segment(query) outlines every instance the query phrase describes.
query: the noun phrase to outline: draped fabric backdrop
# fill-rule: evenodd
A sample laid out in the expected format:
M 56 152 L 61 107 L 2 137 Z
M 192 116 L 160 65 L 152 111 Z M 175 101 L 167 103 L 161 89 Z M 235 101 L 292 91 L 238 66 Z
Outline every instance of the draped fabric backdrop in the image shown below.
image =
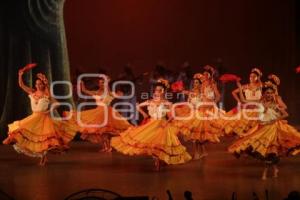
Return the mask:
M 152 70 L 158 60 L 162 60 L 170 70 L 178 70 L 180 65 L 186 60 L 190 62 L 195 71 L 199 71 L 201 65 L 208 64 L 222 65 L 222 70 L 240 75 L 245 83 L 248 79 L 248 75 L 252 67 L 256 66 L 261 67 L 265 75 L 272 72 L 278 74 L 283 81 L 279 91 L 289 107 L 290 121 L 300 125 L 300 94 L 299 90 L 300 76 L 296 74 L 294 69 L 299 63 L 299 15 L 300 9 L 298 0 L 214 0 L 113 0 L 109 1 L 103 0 L 68 0 L 65 6 L 65 21 L 71 67 L 71 72 L 77 69 L 87 72 L 96 72 L 101 68 L 106 68 L 109 74 L 116 76 L 125 64 L 130 62 L 136 74 Z M 227 84 L 226 88 L 225 106 L 227 110 L 235 106 L 235 102 L 231 95 L 232 90 L 236 84 Z M 148 85 L 146 81 L 144 85 Z
M 35 79 L 35 74 L 39 72 L 45 73 L 50 81 L 59 80 L 70 80 L 69 74 L 69 65 L 63 19 L 64 0 L 4 0 L 0 2 L 0 78 L 0 123 L 1 133 L 7 130 L 7 124 L 15 120 L 23 117 L 30 113 L 30 108 L 28 98 L 24 92 L 19 88 L 17 79 L 18 75 L 18 69 L 28 63 L 38 63 L 38 67 L 34 69 L 32 73 L 26 73 L 24 80 L 28 85 L 33 86 Z M 62 95 L 68 93 L 68 88 L 64 86 L 57 86 L 57 93 Z M 1 134 L 2 139 L 6 134 Z

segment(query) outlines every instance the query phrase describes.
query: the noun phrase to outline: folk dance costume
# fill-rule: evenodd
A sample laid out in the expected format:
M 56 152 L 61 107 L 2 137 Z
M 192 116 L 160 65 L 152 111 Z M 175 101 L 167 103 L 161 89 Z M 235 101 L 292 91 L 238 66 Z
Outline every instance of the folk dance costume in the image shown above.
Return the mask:
M 8 125 L 9 129 L 8 137 L 2 142 L 5 144 L 12 144 L 17 152 L 22 153 L 28 156 L 41 158 L 40 165 L 44 165 L 46 161 L 46 157 L 47 152 L 52 150 L 59 151 L 65 150 L 67 148 L 67 144 L 73 139 L 77 131 L 66 123 L 62 121 L 55 120 L 51 118 L 49 109 L 51 102 L 51 98 L 47 86 L 48 82 L 45 76 L 41 74 L 37 74 L 38 78 L 36 82 L 36 86 L 41 87 L 45 87 L 43 92 L 40 90 L 34 90 L 24 85 L 22 80 L 22 76 L 28 66 L 27 66 L 19 71 L 19 81 L 20 87 L 30 94 L 28 95 L 30 99 L 31 104 L 31 108 L 33 113 L 29 116 L 21 120 L 13 122 L 14 123 Z
M 167 164 L 181 164 L 186 162 L 190 160 L 191 156 L 187 153 L 186 148 L 182 145 L 177 137 L 178 128 L 174 126 L 167 121 L 167 115 L 172 105 L 171 103 L 165 100 L 161 99 L 155 99 L 149 100 L 139 105 L 140 112 L 146 117 L 148 116 L 145 112 L 141 111 L 141 107 L 147 107 L 148 113 L 150 117 L 147 123 L 144 124 L 137 127 L 132 127 L 120 134 L 120 136 L 112 138 L 111 143 L 112 147 L 116 149 L 117 151 L 126 155 L 144 155 L 153 156 L 156 161 L 156 166 L 159 170 L 159 160 Z M 155 88 L 166 88 L 165 84 L 160 79 Z
M 245 137 L 241 138 L 229 147 L 229 152 L 239 156 L 242 154 L 247 154 L 266 162 L 267 166 L 264 171 L 262 179 L 266 179 L 267 175 L 268 168 L 273 165 L 274 169 L 274 177 L 277 177 L 278 173 L 278 169 L 276 165 L 279 161 L 280 157 L 297 154 L 300 150 L 300 133 L 293 127 L 288 124 L 282 119 L 288 116 L 285 110 L 277 103 L 275 98 L 277 87 L 273 84 L 271 82 L 267 82 L 264 89 L 264 97 L 262 101 L 265 110 L 260 119 L 258 124 L 257 124 L 246 133 Z
M 184 135 L 185 140 L 194 142 L 194 159 L 198 159 L 202 157 L 207 155 L 204 148 L 203 144 L 208 142 L 215 143 L 219 143 L 220 141 L 219 137 L 223 136 L 223 121 L 219 119 L 219 112 L 223 112 L 217 108 L 216 103 L 220 97 L 219 93 L 216 86 L 211 77 L 213 77 L 214 69 L 210 67 L 206 67 L 206 75 L 201 74 L 199 73 L 194 75 L 194 85 L 203 82 L 203 84 L 194 91 L 187 92 L 189 96 L 188 101 L 189 105 L 192 105 L 192 114 L 187 112 L 187 108 L 178 109 L 176 114 L 180 117 L 185 116 L 190 116 L 185 120 L 174 120 L 175 125 L 179 127 L 180 133 Z M 207 104 L 201 104 L 203 103 L 209 103 Z M 215 113 L 218 116 L 214 116 Z M 191 111 L 191 108 L 188 109 Z
M 9 129 L 8 138 L 2 143 L 7 144 L 12 143 L 17 151 L 33 157 L 41 157 L 45 155 L 47 151 L 53 149 L 58 148 L 66 144 L 73 139 L 77 131 L 71 127 L 66 123 L 62 121 L 58 121 L 51 119 L 49 111 L 50 97 L 48 96 L 37 97 L 33 94 L 28 95 L 31 103 L 31 107 L 33 114 L 21 120 L 13 122 L 14 123 L 8 125 Z
M 193 113 L 191 119 L 185 120 L 180 120 L 177 123 L 180 128 L 181 132 L 186 140 L 196 142 L 203 143 L 210 142 L 215 143 L 219 143 L 220 141 L 219 137 L 222 135 L 222 130 L 223 126 L 222 121 L 217 117 L 211 116 L 211 112 L 219 114 L 220 111 L 215 104 L 216 96 L 218 96 L 216 86 L 215 84 L 210 84 L 205 86 L 201 85 L 198 92 L 188 92 L 189 96 L 188 101 L 193 108 Z M 180 117 L 184 116 L 188 116 L 192 113 L 187 113 L 187 107 L 181 110 L 177 108 L 177 115 Z M 194 74 L 194 81 L 203 80 L 203 74 Z M 211 105 L 200 104 L 204 102 L 205 103 L 210 103 Z M 189 108 L 190 112 L 192 110 Z
M 241 137 L 250 129 L 255 126 L 258 122 L 256 119 L 258 118 L 259 112 L 258 113 L 259 108 L 257 103 L 261 100 L 262 96 L 262 84 L 260 80 L 262 75 L 262 73 L 259 69 L 255 68 L 251 70 L 250 79 L 250 83 L 245 85 L 241 86 L 239 82 L 238 83 L 239 88 L 233 91 L 233 96 L 239 103 L 238 107 L 230 111 L 225 114 L 224 123 L 225 123 L 224 128 L 225 134 L 228 135 L 236 134 Z
M 83 91 L 91 96 L 95 100 L 96 108 L 87 110 L 69 113 L 72 117 L 69 121 L 69 123 L 76 127 L 81 134 L 81 139 L 88 141 L 95 144 L 102 144 L 103 146 L 102 152 L 103 151 L 111 152 L 110 141 L 110 137 L 115 136 L 132 126 L 127 120 L 112 107 L 111 108 L 110 104 L 113 99 L 113 95 L 109 92 L 105 95 L 100 95 L 98 91 L 89 91 L 84 87 L 82 82 Z

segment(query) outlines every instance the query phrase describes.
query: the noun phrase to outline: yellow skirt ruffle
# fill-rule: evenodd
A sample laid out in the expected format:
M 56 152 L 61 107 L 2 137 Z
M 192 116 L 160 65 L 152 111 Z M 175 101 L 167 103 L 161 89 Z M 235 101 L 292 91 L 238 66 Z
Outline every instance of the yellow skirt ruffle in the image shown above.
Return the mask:
M 224 121 L 219 118 L 207 119 L 202 119 L 202 117 L 207 117 L 209 116 L 206 112 L 210 110 L 201 109 L 199 110 L 194 112 L 194 114 L 191 119 L 185 120 L 175 120 L 172 122 L 173 126 L 179 127 L 178 128 L 180 132 L 183 136 L 186 141 L 190 141 L 203 143 L 208 142 L 215 143 L 219 143 L 220 141 L 220 137 L 224 135 L 223 126 L 224 128 Z M 190 116 L 188 112 L 189 108 L 183 107 L 182 110 L 178 110 L 178 116 L 182 117 L 183 116 Z M 221 112 L 220 109 L 219 112 Z
M 232 117 L 234 119 L 230 120 L 224 119 L 224 129 L 225 135 L 233 135 L 235 134 L 239 136 L 239 137 L 243 137 L 249 130 L 259 124 L 258 120 L 254 120 L 254 119 L 259 117 L 259 113 L 257 112 L 251 112 L 251 110 L 247 112 L 246 116 L 243 115 L 242 112 L 240 112 L 236 113 L 236 112 L 232 110 L 225 114 L 226 119 L 227 118 L 231 118 Z
M 138 127 L 133 127 L 122 133 L 117 137 L 112 138 L 111 142 L 111 146 L 121 153 L 128 155 L 145 155 L 154 156 L 158 158 L 168 164 L 179 164 L 184 163 L 190 160 L 191 156 L 187 153 L 186 149 L 180 142 L 176 135 L 177 128 L 172 126 L 165 121 L 167 120 L 154 120 L 152 119 L 147 123 Z
M 78 118 L 77 117 L 78 112 L 74 112 L 70 121 L 69 119 L 69 123 L 76 127 L 81 134 L 81 139 L 86 140 L 92 143 L 96 143 L 97 144 L 102 143 L 103 137 L 103 133 L 109 133 L 113 135 L 118 135 L 119 133 L 124 131 L 131 127 L 131 124 L 114 109 L 111 107 L 107 107 L 107 111 L 101 106 L 92 109 L 86 110 L 80 112 Z
M 300 145 L 300 133 L 293 127 L 289 125 L 284 121 L 280 120 L 282 121 L 277 121 L 271 124 L 263 125 L 257 125 L 250 130 L 248 132 L 246 136 L 240 139 L 230 146 L 228 150 L 231 153 L 238 155 L 245 153 L 253 156 L 263 160 L 268 160 L 281 157 L 281 156 L 294 155 L 299 153 Z
M 9 125 L 9 129 L 8 138 L 3 141 L 4 144 L 14 144 L 14 148 L 19 152 L 34 157 L 41 157 L 46 154 L 48 150 L 60 149 L 64 148 L 67 143 L 72 140 L 77 131 L 71 128 L 63 122 L 53 120 L 48 114 L 44 113 L 33 113 L 33 114 L 19 121 L 16 121 Z

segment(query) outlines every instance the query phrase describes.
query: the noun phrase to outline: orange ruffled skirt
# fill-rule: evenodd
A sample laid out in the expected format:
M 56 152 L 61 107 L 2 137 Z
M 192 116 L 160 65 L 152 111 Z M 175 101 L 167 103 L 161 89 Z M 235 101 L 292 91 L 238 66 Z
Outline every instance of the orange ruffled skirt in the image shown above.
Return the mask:
M 184 120 L 175 120 L 172 122 L 174 126 L 178 127 L 180 131 L 186 141 L 190 141 L 204 143 L 208 142 L 215 143 L 219 143 L 220 141 L 220 137 L 224 135 L 224 131 L 223 130 L 224 124 L 223 120 L 222 120 L 218 118 L 213 118 L 203 119 L 203 117 L 207 117 L 210 116 L 206 113 L 210 110 L 208 109 L 200 109 L 196 111 L 195 111 L 191 117 L 190 119 Z M 190 112 L 191 112 L 190 108 L 184 107 L 176 109 L 176 115 L 180 117 L 190 116 Z
M 109 133 L 113 135 L 117 135 L 122 132 L 131 127 L 131 124 L 123 117 L 113 108 L 109 106 L 105 108 L 101 106 L 97 106 L 99 107 L 79 112 L 81 113 L 75 112 L 73 114 L 71 120 L 69 120 L 69 123 L 76 127 L 81 134 L 81 139 L 86 140 L 92 143 L 98 144 L 103 142 L 103 133 Z
M 5 144 L 13 144 L 15 149 L 20 153 L 33 157 L 41 157 L 45 155 L 49 150 L 53 150 L 57 149 L 62 150 L 74 137 L 77 131 L 71 127 L 66 123 L 62 121 L 56 121 L 51 118 L 49 114 L 43 113 L 34 113 L 29 116 L 19 121 L 16 121 L 9 125 L 9 130 L 8 137 L 2 142 Z
M 117 137 L 113 137 L 111 141 L 111 146 L 117 150 L 117 151 L 126 155 L 144 155 L 153 156 L 158 158 L 168 164 L 180 164 L 188 162 L 191 158 L 186 149 L 180 142 L 176 135 L 178 129 L 170 124 L 165 121 L 167 120 L 156 120 L 152 119 L 147 123 L 137 127 L 131 127 L 126 131 L 122 133 Z
M 238 156 L 242 154 L 248 154 L 262 160 L 269 161 L 273 162 L 277 160 L 282 156 L 295 155 L 299 153 L 300 145 L 300 133 L 293 127 L 289 125 L 283 120 L 279 120 L 271 124 L 263 125 L 257 125 L 250 130 L 248 132 L 246 136 L 238 140 L 228 148 L 229 152 L 234 154 Z
M 225 135 L 238 135 L 239 137 L 243 137 L 249 130 L 259 124 L 258 118 L 260 113 L 258 112 L 251 111 L 251 109 L 247 109 L 247 111 L 244 115 L 242 112 L 243 111 L 238 111 L 235 109 L 233 109 L 225 114 L 226 119 L 222 120 L 224 121 L 224 129 Z M 228 118 L 232 118 L 233 119 L 228 119 Z

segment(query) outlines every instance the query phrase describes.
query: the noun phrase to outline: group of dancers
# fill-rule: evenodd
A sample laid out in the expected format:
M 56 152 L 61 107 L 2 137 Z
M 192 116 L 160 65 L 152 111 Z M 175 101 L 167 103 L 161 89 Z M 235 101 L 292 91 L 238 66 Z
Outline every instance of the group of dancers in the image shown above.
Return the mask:
M 265 167 L 261 179 L 267 179 L 268 170 L 273 169 L 273 177 L 278 177 L 278 169 L 277 165 L 281 157 L 296 155 L 300 150 L 300 133 L 284 119 L 288 116 L 287 107 L 280 96 L 278 89 L 281 81 L 278 76 L 271 74 L 263 82 L 263 74 L 259 68 L 252 68 L 249 77 L 249 83 L 242 85 L 240 78 L 232 74 L 226 74 L 219 78 L 224 81 L 236 81 L 237 88 L 231 93 L 239 105 L 227 113 L 216 105 L 222 99 L 215 78 L 216 70 L 211 66 L 204 66 L 202 72 L 194 75 L 191 89 L 178 82 L 171 84 L 165 79 L 158 79 L 154 85 L 151 99 L 137 104 L 137 109 L 144 120 L 140 125 L 132 125 L 110 104 L 117 94 L 109 89 L 108 76 L 98 78 L 98 90 L 91 90 L 87 89 L 84 82 L 79 83 L 81 92 L 93 98 L 97 106 L 94 108 L 81 111 L 75 110 L 63 113 L 70 118 L 62 120 L 53 119 L 50 113 L 50 105 L 60 105 L 52 96 L 49 90 L 49 82 L 44 74 L 37 74 L 34 88 L 26 86 L 23 81 L 23 74 L 37 65 L 31 63 L 19 70 L 19 85 L 28 95 L 31 104 L 32 114 L 24 119 L 9 124 L 8 136 L 2 143 L 12 145 L 17 152 L 30 156 L 40 158 L 39 164 L 43 166 L 47 162 L 47 152 L 63 152 L 69 148 L 69 144 L 78 132 L 82 138 L 80 139 L 101 145 L 104 152 L 110 152 L 114 149 L 123 154 L 131 156 L 136 155 L 145 155 L 153 158 L 156 170 L 160 169 L 162 165 L 181 164 L 200 159 L 208 155 L 205 148 L 206 143 L 220 143 L 221 138 L 227 136 L 234 136 L 237 140 L 228 148 L 228 152 L 237 156 L 248 155 L 260 160 L 264 163 Z M 169 102 L 165 95 L 171 87 L 174 92 L 179 92 L 187 96 L 187 102 L 178 104 Z M 188 152 L 185 145 L 188 141 L 193 143 L 193 152 Z

